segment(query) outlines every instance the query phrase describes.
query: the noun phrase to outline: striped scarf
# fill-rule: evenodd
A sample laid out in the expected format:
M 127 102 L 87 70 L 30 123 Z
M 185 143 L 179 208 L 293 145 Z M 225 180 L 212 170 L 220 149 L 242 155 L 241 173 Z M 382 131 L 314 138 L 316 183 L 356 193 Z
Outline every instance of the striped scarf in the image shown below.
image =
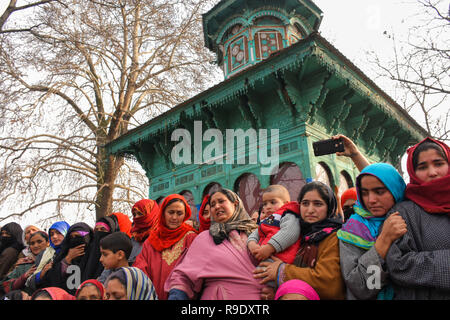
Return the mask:
M 380 217 L 373 217 L 370 212 L 364 209 L 358 201 L 354 206 L 354 213 L 337 233 L 337 237 L 341 240 L 359 247 L 368 250 L 373 246 L 378 236 L 380 226 L 381 226 L 386 218 L 386 216 Z
M 141 269 L 134 267 L 121 267 L 119 272 L 123 273 L 125 277 L 126 287 L 127 296 L 128 300 L 157 300 L 155 290 L 153 285 L 151 281 L 145 273 Z

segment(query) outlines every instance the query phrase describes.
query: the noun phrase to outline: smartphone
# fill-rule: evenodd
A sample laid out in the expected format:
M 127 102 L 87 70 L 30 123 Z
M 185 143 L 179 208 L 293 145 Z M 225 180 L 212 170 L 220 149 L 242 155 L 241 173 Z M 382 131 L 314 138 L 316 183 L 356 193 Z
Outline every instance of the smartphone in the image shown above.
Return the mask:
M 323 155 L 332 154 L 338 152 L 344 152 L 345 149 L 343 140 L 341 138 L 337 139 L 330 139 L 318 141 L 313 143 L 313 147 L 314 153 L 315 156 L 319 156 Z

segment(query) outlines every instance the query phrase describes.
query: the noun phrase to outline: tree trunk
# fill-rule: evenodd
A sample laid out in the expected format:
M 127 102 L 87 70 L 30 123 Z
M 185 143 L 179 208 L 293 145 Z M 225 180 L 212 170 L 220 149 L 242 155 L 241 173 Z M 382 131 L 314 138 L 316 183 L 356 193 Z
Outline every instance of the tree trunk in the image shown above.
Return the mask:
M 110 155 L 106 156 L 100 158 L 101 163 L 99 163 L 99 171 L 97 188 L 96 205 L 96 220 L 102 217 L 109 215 L 112 211 L 112 207 L 114 188 L 115 181 L 118 175 L 120 169 L 124 162 L 124 158 L 122 157 Z M 101 152 L 106 154 L 106 151 L 102 148 L 98 149 L 103 149 Z

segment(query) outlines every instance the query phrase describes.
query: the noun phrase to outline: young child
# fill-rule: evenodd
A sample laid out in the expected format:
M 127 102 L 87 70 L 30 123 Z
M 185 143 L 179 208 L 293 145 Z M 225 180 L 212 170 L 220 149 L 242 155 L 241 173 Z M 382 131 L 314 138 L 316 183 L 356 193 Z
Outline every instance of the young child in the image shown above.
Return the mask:
M 104 237 L 100 242 L 100 250 L 101 254 L 100 261 L 104 267 L 104 272 L 96 279 L 103 284 L 106 280 L 108 276 L 118 269 L 122 267 L 129 267 L 128 259 L 131 253 L 132 249 L 132 244 L 131 240 L 125 233 L 121 232 L 115 232 L 111 234 Z
M 261 222 L 258 228 L 248 238 L 247 244 L 250 251 L 254 257 L 260 261 L 265 260 L 274 255 L 287 263 L 292 263 L 300 246 L 300 226 L 299 219 L 300 213 L 299 204 L 294 201 L 290 202 L 290 196 L 288 190 L 284 187 L 280 185 L 271 185 L 263 191 L 262 199 L 263 201 L 263 210 L 265 214 L 265 218 L 261 217 Z

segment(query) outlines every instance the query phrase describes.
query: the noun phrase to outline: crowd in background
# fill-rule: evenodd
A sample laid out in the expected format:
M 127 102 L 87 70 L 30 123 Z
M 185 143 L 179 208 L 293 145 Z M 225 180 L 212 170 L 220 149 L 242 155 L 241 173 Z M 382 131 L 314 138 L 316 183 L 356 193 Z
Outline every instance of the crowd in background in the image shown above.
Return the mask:
M 170 194 L 160 204 L 150 199 L 143 199 L 132 205 L 132 220 L 124 213 L 116 212 L 97 220 L 93 228 L 82 221 L 71 225 L 64 221 L 54 222 L 46 232 L 38 226 L 21 226 L 13 221 L 1 226 L 0 259 L 0 296 L 4 300 L 267 300 L 394 299 L 450 299 L 450 179 L 449 164 L 450 148 L 443 142 L 427 138 L 407 150 L 408 185 L 392 165 L 385 163 L 369 163 L 350 139 L 339 134 L 336 138 L 344 139 L 345 151 L 337 155 L 350 157 L 360 172 L 356 179 L 355 188 L 348 189 L 339 200 L 329 186 L 317 181 L 307 183 L 301 190 L 297 199 L 290 199 L 288 190 L 281 185 L 271 185 L 262 192 L 262 207 L 255 213 L 247 212 L 240 197 L 231 190 L 223 188 L 205 196 L 199 209 L 198 224 L 191 224 L 191 208 L 182 195 Z

